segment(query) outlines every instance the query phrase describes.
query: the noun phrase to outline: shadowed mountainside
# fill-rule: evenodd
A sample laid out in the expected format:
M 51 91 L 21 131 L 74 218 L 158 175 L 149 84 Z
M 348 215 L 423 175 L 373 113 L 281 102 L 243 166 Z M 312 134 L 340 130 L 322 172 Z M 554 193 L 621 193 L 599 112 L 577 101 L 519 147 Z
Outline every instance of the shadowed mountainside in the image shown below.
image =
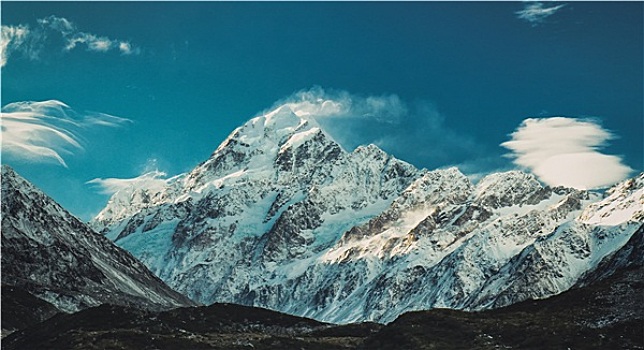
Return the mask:
M 5 313 L 15 309 L 17 317 L 26 321 L 25 325 L 32 323 L 28 318 L 33 316 L 35 321 L 51 314 L 43 304 L 31 299 L 26 293 L 50 303 L 56 308 L 65 312 L 74 312 L 81 309 L 107 303 L 160 310 L 197 304 L 171 289 L 130 254 L 94 231 L 68 212 L 53 200 L 7 166 L 2 165 L 2 210 L 1 239 L 3 322 L 3 329 L 21 328 L 23 324 L 13 319 L 4 319 Z M 33 310 L 32 316 L 19 312 L 19 310 Z

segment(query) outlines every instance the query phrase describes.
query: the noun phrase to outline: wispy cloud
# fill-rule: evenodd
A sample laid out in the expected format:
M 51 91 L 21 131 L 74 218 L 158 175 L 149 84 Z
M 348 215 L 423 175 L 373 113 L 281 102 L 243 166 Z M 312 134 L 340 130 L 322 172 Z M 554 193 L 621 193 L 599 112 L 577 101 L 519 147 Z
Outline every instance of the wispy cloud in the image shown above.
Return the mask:
M 561 9 L 567 5 L 563 4 L 547 7 L 541 2 L 524 2 L 524 8 L 520 11 L 516 12 L 518 18 L 522 19 L 530 23 L 535 26 L 543 22 L 547 18 L 553 15 Z
M 84 150 L 83 134 L 85 130 L 95 127 L 117 127 L 132 122 L 128 119 L 112 116 L 107 114 L 94 112 L 78 113 L 64 103 L 56 100 L 36 102 L 18 102 L 9 104 L 3 107 L 0 116 L 2 139 L 2 156 L 19 161 L 34 163 L 53 163 L 67 167 L 64 158 Z
M 133 54 L 137 54 L 141 51 L 140 50 L 139 48 L 135 48 L 128 42 L 122 41 L 118 43 L 118 48 L 123 54 L 128 55 Z
M 432 103 L 426 102 L 407 103 L 394 94 L 387 94 L 372 96 L 363 96 L 343 91 L 315 88 L 300 91 L 276 103 L 270 110 L 287 106 L 297 115 L 309 115 L 314 117 L 332 137 L 346 149 L 350 150 L 358 146 L 373 143 L 396 156 L 419 166 L 436 167 L 448 165 L 478 156 L 480 148 L 471 137 L 457 132 L 446 125 L 446 118 Z
M 27 40 L 30 34 L 30 29 L 26 26 L 22 25 L 16 26 L 8 26 L 2 25 L 0 29 L 0 68 L 6 65 L 8 57 L 13 51 L 22 51 L 29 56 Z
M 27 24 L 1 26 L 0 53 L 0 67 L 4 67 L 12 54 L 19 53 L 32 60 L 38 59 L 46 46 L 53 44 L 59 45 L 62 38 L 62 50 L 66 52 L 83 45 L 88 51 L 100 52 L 117 51 L 124 55 L 140 54 L 140 49 L 134 46 L 128 41 L 112 39 L 105 36 L 80 31 L 74 23 L 65 18 L 53 16 L 38 19 L 36 25 L 32 27 Z
M 165 173 L 157 170 L 153 170 L 138 177 L 132 178 L 96 178 L 86 182 L 88 184 L 96 186 L 98 191 L 104 194 L 111 195 L 118 192 L 123 193 L 131 193 L 138 189 L 140 190 L 144 189 L 153 192 L 161 191 L 167 184 L 167 180 L 163 179 L 168 175 Z
M 408 113 L 407 107 L 400 99 L 397 95 L 366 96 L 360 96 L 351 94 L 345 91 L 333 90 L 325 90 L 320 87 L 314 87 L 314 88 L 297 92 L 291 96 L 275 104 L 270 110 L 287 106 L 298 116 L 313 116 L 318 122 L 321 118 L 330 117 L 347 117 L 369 119 L 385 123 L 398 123 L 404 114 Z
M 562 185 L 582 189 L 589 189 L 606 187 L 626 178 L 633 170 L 623 164 L 620 157 L 603 154 L 597 150 L 606 145 L 609 140 L 613 139 L 614 135 L 593 121 L 562 117 L 551 117 L 553 118 L 526 119 L 511 136 L 511 140 L 501 144 L 513 152 L 510 156 L 514 158 L 514 163 L 530 170 L 545 183 L 552 186 Z

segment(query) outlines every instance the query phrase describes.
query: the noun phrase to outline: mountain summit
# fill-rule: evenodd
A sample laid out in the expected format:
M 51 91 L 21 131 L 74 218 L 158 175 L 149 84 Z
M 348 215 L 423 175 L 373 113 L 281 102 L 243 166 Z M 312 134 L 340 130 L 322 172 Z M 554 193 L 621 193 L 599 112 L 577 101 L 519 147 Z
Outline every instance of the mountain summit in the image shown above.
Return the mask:
M 493 174 L 474 184 L 456 168 L 429 171 L 418 169 L 385 153 L 375 145 L 362 146 L 348 153 L 320 128 L 313 118 L 295 113 L 285 105 L 273 111 L 255 118 L 233 131 L 208 159 L 189 172 L 151 186 L 117 192 L 91 225 L 144 262 L 150 269 L 173 288 L 205 304 L 228 302 L 264 307 L 321 320 L 340 323 L 369 320 L 389 322 L 405 311 L 442 307 L 465 309 L 482 309 L 506 305 L 531 298 L 544 298 L 569 289 L 583 274 L 595 268 L 602 259 L 623 247 L 642 225 L 643 175 L 615 187 L 606 198 L 592 192 L 542 186 L 533 176 L 517 171 Z

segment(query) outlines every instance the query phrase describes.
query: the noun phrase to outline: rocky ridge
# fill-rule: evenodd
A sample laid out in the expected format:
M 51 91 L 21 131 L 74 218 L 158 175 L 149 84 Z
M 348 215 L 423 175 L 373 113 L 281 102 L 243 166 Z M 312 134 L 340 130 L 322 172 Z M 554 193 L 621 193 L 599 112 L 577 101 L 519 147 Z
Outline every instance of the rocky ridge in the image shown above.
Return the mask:
M 130 254 L 94 231 L 16 173 L 10 167 L 2 165 L 2 268 L 3 304 L 12 294 L 5 294 L 11 288 L 28 292 L 65 312 L 71 312 L 105 303 L 134 306 L 153 310 L 195 305 L 195 303 L 171 289 Z

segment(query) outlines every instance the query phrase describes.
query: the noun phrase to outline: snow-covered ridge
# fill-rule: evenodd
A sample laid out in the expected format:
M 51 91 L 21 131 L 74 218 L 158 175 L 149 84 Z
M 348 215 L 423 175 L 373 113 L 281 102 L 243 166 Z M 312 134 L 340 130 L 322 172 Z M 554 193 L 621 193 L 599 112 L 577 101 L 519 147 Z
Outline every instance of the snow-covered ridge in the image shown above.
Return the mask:
M 580 217 L 579 221 L 587 224 L 615 226 L 630 221 L 644 221 L 644 216 L 642 216 L 642 211 L 644 207 L 644 174 L 640 174 L 639 176 L 628 180 L 614 187 L 608 191 L 609 196 L 606 198 L 589 206 Z
M 168 182 L 166 188 L 126 217 L 108 216 L 116 210 L 110 204 L 94 221 L 108 237 L 134 254 L 167 283 L 183 293 L 202 302 L 231 302 L 260 306 L 332 322 L 389 321 L 406 311 L 436 307 L 475 309 L 500 306 L 531 298 L 541 298 L 562 292 L 610 252 L 620 248 L 642 225 L 642 176 L 618 185 L 605 199 L 593 192 L 543 186 L 532 175 L 517 171 L 491 174 L 474 185 L 458 169 L 420 170 L 385 153 L 374 145 L 362 146 L 349 153 L 329 137 L 309 115 L 298 115 L 285 106 L 255 118 L 235 130 L 204 163 Z

